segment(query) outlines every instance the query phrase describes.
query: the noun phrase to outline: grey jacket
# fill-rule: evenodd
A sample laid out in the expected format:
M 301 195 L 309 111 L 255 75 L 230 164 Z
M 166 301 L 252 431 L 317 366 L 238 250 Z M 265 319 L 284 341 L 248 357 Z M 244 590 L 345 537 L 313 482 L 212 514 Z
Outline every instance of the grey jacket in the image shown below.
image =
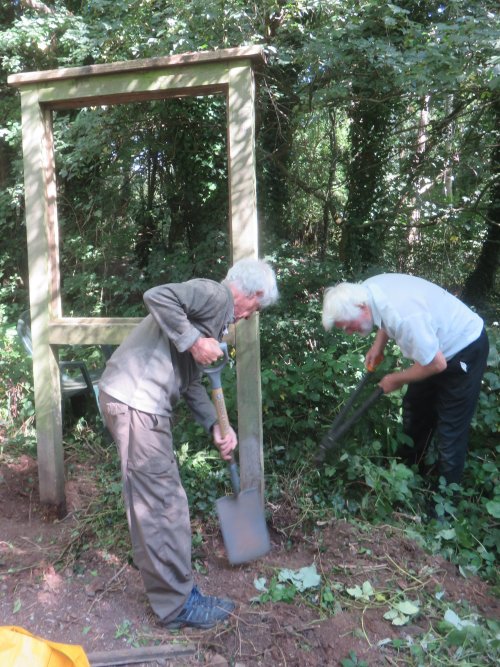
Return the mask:
M 208 430 L 216 421 L 216 411 L 201 381 L 202 371 L 188 350 L 200 336 L 211 337 L 221 341 L 228 325 L 234 320 L 234 305 L 232 295 L 227 286 L 208 279 L 194 279 L 186 282 L 162 285 L 148 290 L 144 295 L 144 300 L 150 314 L 138 325 L 113 354 L 107 364 L 99 385 L 101 389 L 111 396 L 135 409 L 152 414 L 170 416 L 181 395 L 185 399 L 196 421 Z

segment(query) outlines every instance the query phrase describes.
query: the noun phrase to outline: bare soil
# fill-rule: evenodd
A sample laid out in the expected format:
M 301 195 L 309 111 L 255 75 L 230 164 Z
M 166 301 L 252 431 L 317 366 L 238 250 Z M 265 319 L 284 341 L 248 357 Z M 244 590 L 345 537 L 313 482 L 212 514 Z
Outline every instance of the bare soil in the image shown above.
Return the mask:
M 397 627 L 383 618 L 388 604 L 345 603 L 345 594 L 330 618 L 321 611 L 319 601 L 308 604 L 298 597 L 291 602 L 257 604 L 251 600 L 259 594 L 253 583 L 257 576 L 269 579 L 282 568 L 296 569 L 313 564 L 338 585 L 353 586 L 368 580 L 376 590 L 389 592 L 406 591 L 409 598 L 442 590 L 448 601 L 467 600 L 483 617 L 500 618 L 499 601 L 490 593 L 486 584 L 477 578 L 463 578 L 452 564 L 427 553 L 391 526 L 375 527 L 367 532 L 340 520 L 318 526 L 312 535 L 283 533 L 281 526 L 294 524 L 293 507 L 271 508 L 272 551 L 260 561 L 237 567 L 229 566 L 217 526 L 195 526 L 196 530 L 203 530 L 204 540 L 197 558 L 197 582 L 203 592 L 229 596 L 238 603 L 230 622 L 208 631 L 168 631 L 159 626 L 149 608 L 139 573 L 127 560 L 93 547 L 90 539 L 76 561 L 69 556 L 76 529 L 76 512 L 87 506 L 95 492 L 84 467 L 76 467 L 67 483 L 68 515 L 64 520 L 57 520 L 39 504 L 36 461 L 26 455 L 14 460 L 0 462 L 0 625 L 19 625 L 35 634 L 55 641 L 82 645 L 88 654 L 140 646 L 186 643 L 193 648 L 193 654 L 157 664 L 180 665 L 214 665 L 310 667 L 339 665 L 352 652 L 371 667 L 398 663 L 394 650 L 383 644 L 383 640 L 424 634 L 435 619 L 419 617 L 413 625 Z

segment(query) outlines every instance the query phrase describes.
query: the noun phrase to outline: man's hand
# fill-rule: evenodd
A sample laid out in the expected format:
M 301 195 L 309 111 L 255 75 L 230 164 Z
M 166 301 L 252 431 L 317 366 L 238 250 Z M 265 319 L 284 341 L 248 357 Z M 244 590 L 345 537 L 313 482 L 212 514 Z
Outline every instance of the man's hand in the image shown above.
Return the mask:
M 199 337 L 189 350 L 196 362 L 201 365 L 208 365 L 214 362 L 223 355 L 223 353 L 217 340 L 211 338 Z
M 400 388 L 404 385 L 413 382 L 417 382 L 439 373 L 446 369 L 447 363 L 445 358 L 441 351 L 438 351 L 432 361 L 428 364 L 424 366 L 416 362 L 407 369 L 384 376 L 378 384 L 383 389 L 386 394 L 396 390 Z
M 407 381 L 403 378 L 401 373 L 395 372 L 384 376 L 378 384 L 383 390 L 386 395 L 401 388 Z
M 215 422 L 213 430 L 213 436 L 215 444 L 219 450 L 222 459 L 228 461 L 231 459 L 231 453 L 236 447 L 238 443 L 236 433 L 230 425 L 229 427 L 229 431 L 226 436 L 222 437 L 219 424 Z

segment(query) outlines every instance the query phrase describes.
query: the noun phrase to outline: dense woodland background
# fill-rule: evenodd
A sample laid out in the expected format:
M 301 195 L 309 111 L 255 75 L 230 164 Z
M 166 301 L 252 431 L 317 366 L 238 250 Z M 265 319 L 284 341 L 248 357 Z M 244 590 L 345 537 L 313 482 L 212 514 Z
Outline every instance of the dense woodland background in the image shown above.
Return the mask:
M 415 272 L 462 292 L 466 300 L 478 306 L 495 287 L 500 238 L 499 151 L 498 133 L 500 113 L 497 3 L 492 1 L 401 2 L 314 0 L 182 2 L 97 0 L 86 2 L 3 1 L 0 11 L 0 119 L 0 201 L 2 296 L 16 300 L 27 286 L 19 93 L 5 84 L 9 73 L 102 63 L 251 44 L 263 45 L 269 63 L 258 76 L 258 126 L 257 149 L 262 253 L 277 257 L 293 248 L 300 256 L 332 260 L 343 276 L 354 279 L 377 270 Z M 124 313 L 150 283 L 201 274 L 223 275 L 227 264 L 227 183 L 225 102 L 220 96 L 93 108 L 58 113 L 55 123 L 65 308 L 76 314 Z
M 211 0 L 56 0 L 2 0 L 0 7 L 0 313 L 3 348 L 0 419 L 5 439 L 34 445 L 30 363 L 24 357 L 14 335 L 17 317 L 28 305 L 28 286 L 19 93 L 6 84 L 8 74 L 257 44 L 264 48 L 268 64 L 257 74 L 257 172 L 261 254 L 275 262 L 281 290 L 280 305 L 261 316 L 262 368 L 267 494 L 270 502 L 286 499 L 301 511 L 301 525 L 332 513 L 374 522 L 394 520 L 394 510 L 418 516 L 431 495 L 443 517 L 454 516 L 454 524 L 441 534 L 420 525 L 419 539 L 431 550 L 440 551 L 463 568 L 498 584 L 497 556 L 500 552 L 498 448 L 500 372 L 498 366 L 498 261 L 500 246 L 500 72 L 498 3 L 494 0 L 395 0 Z M 225 99 L 214 96 L 56 112 L 55 126 L 63 305 L 64 315 L 143 315 L 142 293 L 151 285 L 201 276 L 222 279 L 229 264 Z M 311 462 L 321 436 L 361 375 L 367 342 L 322 332 L 320 314 L 323 287 L 342 279 L 358 280 L 382 270 L 417 274 L 443 285 L 484 315 L 491 343 L 490 361 L 474 425 L 462 499 L 458 505 L 446 487 L 435 491 L 398 461 L 401 394 L 392 394 L 353 429 L 338 457 L 319 472 Z M 208 455 L 203 459 L 204 435 L 180 411 L 177 427 L 181 466 L 194 512 L 204 513 L 220 492 L 221 475 Z M 97 426 L 81 421 L 68 426 L 68 440 L 100 438 Z M 234 369 L 226 374 L 228 406 L 234 420 Z M 403 362 L 396 347 L 383 364 L 386 369 Z

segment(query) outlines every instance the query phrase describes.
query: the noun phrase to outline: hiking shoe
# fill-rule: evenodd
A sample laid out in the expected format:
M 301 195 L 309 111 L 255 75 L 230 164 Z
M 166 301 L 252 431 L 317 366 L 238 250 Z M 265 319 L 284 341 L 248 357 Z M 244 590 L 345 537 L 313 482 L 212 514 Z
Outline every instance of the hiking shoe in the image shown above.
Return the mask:
M 228 618 L 235 605 L 231 600 L 224 599 L 213 596 L 206 596 L 200 593 L 197 587 L 194 586 L 184 607 L 177 617 L 171 621 L 163 624 L 165 628 L 176 629 L 185 626 L 203 629 L 208 629 Z
M 231 612 L 235 608 L 235 604 L 232 600 L 225 598 L 220 598 L 215 596 L 207 595 L 203 595 L 196 586 L 194 586 L 190 596 L 196 596 L 200 604 L 210 608 L 217 607 L 225 610 Z

